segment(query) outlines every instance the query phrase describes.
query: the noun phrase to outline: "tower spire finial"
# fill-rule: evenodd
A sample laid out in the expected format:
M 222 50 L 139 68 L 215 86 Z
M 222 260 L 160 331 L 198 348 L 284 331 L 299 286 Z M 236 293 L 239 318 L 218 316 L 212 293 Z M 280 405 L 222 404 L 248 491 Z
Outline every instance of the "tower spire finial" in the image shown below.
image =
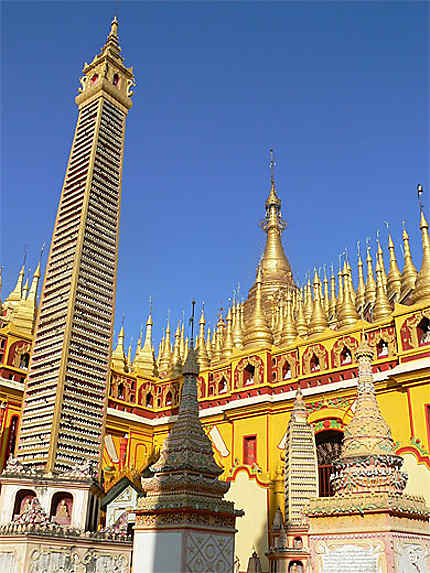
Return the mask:
M 271 148 L 269 149 L 270 157 L 270 161 L 269 166 L 271 170 L 271 181 L 272 187 L 274 184 L 274 168 L 276 165 L 276 163 L 274 159 L 274 152 L 273 148 Z
M 420 210 L 421 214 L 423 210 L 423 202 L 422 198 L 423 192 L 423 186 L 420 184 L 418 184 L 417 187 L 417 196 Z

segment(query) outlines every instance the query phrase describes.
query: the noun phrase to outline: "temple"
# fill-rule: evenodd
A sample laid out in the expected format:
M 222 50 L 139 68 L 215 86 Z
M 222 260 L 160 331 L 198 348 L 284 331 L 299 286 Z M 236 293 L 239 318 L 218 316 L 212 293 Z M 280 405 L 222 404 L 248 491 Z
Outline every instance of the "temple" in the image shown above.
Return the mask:
M 136 348 L 126 348 L 124 324 L 114 342 L 112 337 L 115 302 L 119 220 L 126 117 L 132 105 L 134 74 L 122 59 L 115 17 L 102 50 L 84 68 L 77 100 L 78 117 L 43 280 L 41 260 L 32 277 L 26 280 L 27 267 L 17 262 L 16 286 L 0 302 L 0 564 L 27 572 L 48 563 L 51 570 L 88 571 L 129 571 L 132 552 L 139 557 L 136 571 L 167 571 L 173 566 L 162 549 L 175 546 L 176 571 L 205 571 L 208 563 L 218 571 L 289 573 L 340 571 L 346 555 L 374 567 L 374 554 L 386 568 L 369 571 L 424 572 L 430 569 L 428 515 L 430 500 L 430 229 L 422 203 L 415 220 L 403 226 L 402 245 L 396 245 L 389 231 L 354 257 L 342 256 L 337 269 L 314 270 L 303 287 L 297 284 L 281 238 L 287 227 L 281 208 L 286 194 L 278 189 L 273 168 L 261 196 L 262 228 L 267 241 L 245 301 L 236 297 L 209 330 L 205 310 L 200 307 L 195 341 L 183 321 L 166 325 L 156 353 L 152 331 L 155 317 L 149 308 Z M 411 253 L 408 231 L 420 237 L 422 253 Z

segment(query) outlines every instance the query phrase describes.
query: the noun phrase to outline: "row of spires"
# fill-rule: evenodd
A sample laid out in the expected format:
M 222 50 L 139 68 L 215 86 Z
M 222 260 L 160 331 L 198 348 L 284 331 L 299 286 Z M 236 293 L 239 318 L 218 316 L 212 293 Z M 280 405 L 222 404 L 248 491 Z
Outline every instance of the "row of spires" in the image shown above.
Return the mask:
M 37 301 L 38 291 L 41 275 L 41 261 L 39 261 L 30 283 L 29 276 L 24 283 L 25 271 L 25 261 L 19 272 L 17 281 L 15 286 L 4 302 L 0 301 L 0 307 L 2 320 L 13 324 L 18 330 L 28 334 L 33 334 L 37 316 Z M 0 294 L 2 283 L 2 272 L 0 268 Z
M 262 288 L 264 277 L 262 265 L 258 266 L 256 280 L 255 305 L 245 321 L 245 304 L 234 300 L 224 317 L 221 311 L 215 329 L 206 328 L 206 321 L 203 308 L 200 316 L 198 336 L 193 344 L 201 370 L 227 359 L 237 350 L 275 345 L 281 346 L 293 344 L 299 336 L 303 339 L 323 333 L 327 329 L 334 331 L 350 327 L 362 317 L 369 322 L 388 321 L 391 317 L 395 303 L 412 304 L 430 301 L 430 253 L 429 226 L 421 209 L 420 227 L 422 235 L 423 258 L 420 272 L 414 267 L 409 246 L 409 237 L 404 227 L 403 235 L 404 267 L 400 273 L 391 234 L 388 238 L 389 270 L 387 275 L 384 264 L 383 252 L 378 236 L 375 266 L 375 274 L 370 247 L 367 247 L 366 267 L 367 271 L 366 282 L 364 276 L 364 264 L 359 251 L 357 288 L 354 288 L 351 267 L 347 256 L 339 267 L 336 279 L 333 269 L 329 279 L 325 271 L 322 279 L 315 268 L 312 285 L 310 278 L 302 289 L 290 285 L 273 299 L 270 310 L 265 309 Z M 112 355 L 112 367 L 126 371 L 138 371 L 151 376 L 179 376 L 190 346 L 189 341 L 184 334 L 184 323 L 178 323 L 172 345 L 170 321 L 163 335 L 156 358 L 152 338 L 152 313 L 150 313 L 146 326 L 146 334 L 143 346 L 141 332 L 134 359 L 131 358 L 131 345 L 126 356 L 124 348 L 124 327 L 120 331 L 117 345 Z

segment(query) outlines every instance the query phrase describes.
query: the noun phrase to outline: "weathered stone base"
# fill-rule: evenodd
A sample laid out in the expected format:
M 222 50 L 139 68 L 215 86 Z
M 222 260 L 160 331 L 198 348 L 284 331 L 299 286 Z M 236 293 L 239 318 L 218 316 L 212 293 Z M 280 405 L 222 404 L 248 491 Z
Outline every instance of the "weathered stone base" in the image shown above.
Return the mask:
M 5 573 L 52 573 L 56 572 L 67 573 L 96 573 L 100 572 L 119 573 L 129 573 L 130 569 L 132 543 L 95 539 L 84 536 L 69 538 L 51 538 L 38 534 L 23 533 L 16 535 L 4 535 L 0 537 L 0 572 Z
M 234 532 L 228 533 L 212 530 L 187 528 L 148 530 L 135 528 L 133 555 L 133 573 L 200 573 L 205 572 L 232 573 L 234 556 Z
M 427 521 L 406 516 L 394 515 L 387 511 L 379 511 L 336 516 L 310 517 L 311 556 L 314 573 L 425 573 L 430 570 L 430 533 Z

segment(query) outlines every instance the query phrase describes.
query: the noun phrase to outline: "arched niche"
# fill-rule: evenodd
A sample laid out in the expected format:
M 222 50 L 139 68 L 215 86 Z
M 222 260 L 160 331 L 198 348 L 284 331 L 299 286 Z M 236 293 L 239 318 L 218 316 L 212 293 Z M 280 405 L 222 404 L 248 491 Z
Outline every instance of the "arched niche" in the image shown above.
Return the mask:
M 71 521 L 72 512 L 73 506 L 73 497 L 71 493 L 65 492 L 58 492 L 53 495 L 51 503 L 50 516 L 51 521 L 63 525 L 70 525 Z
M 36 493 L 32 490 L 28 489 L 21 489 L 16 493 L 14 506 L 12 518 L 14 519 L 26 511 L 29 507 L 32 500 L 36 497 Z

